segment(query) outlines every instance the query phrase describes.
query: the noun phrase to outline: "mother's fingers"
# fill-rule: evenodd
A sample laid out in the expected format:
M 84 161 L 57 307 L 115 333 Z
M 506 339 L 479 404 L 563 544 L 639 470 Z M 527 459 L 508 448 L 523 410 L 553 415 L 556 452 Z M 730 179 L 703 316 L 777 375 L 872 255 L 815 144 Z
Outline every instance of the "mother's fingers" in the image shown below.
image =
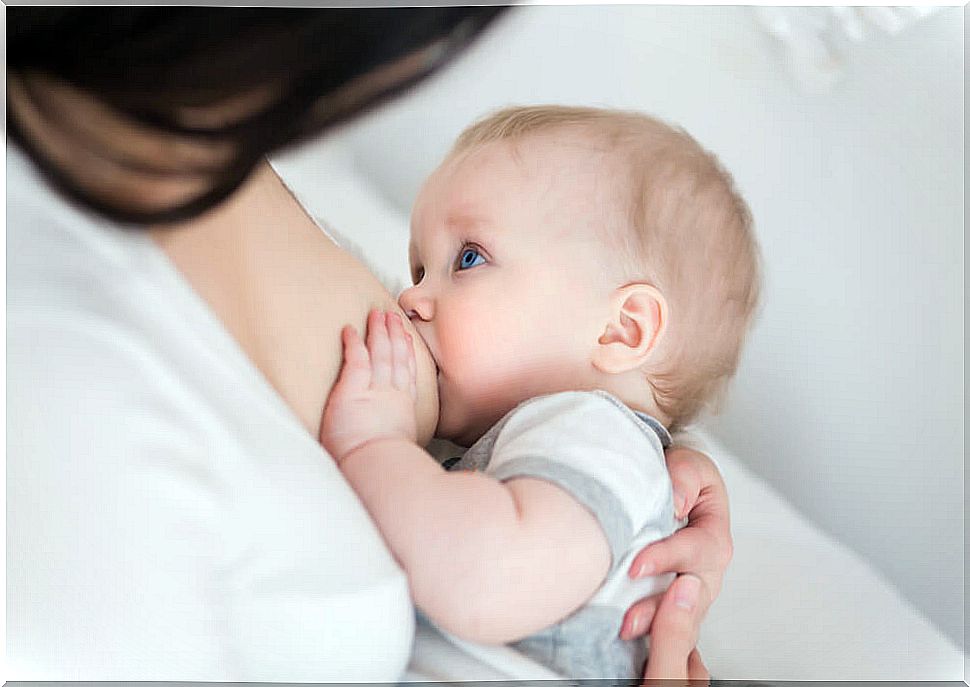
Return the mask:
M 642 566 L 646 566 L 647 574 L 656 575 L 673 572 L 678 573 L 690 573 L 702 578 L 708 588 L 702 599 L 702 609 L 706 611 L 707 607 L 719 593 L 723 570 L 720 560 L 721 543 L 707 530 L 700 526 L 691 526 L 678 531 L 666 538 L 651 544 L 638 554 L 631 566 L 631 571 L 644 570 Z
M 699 651 L 695 648 L 691 653 L 688 659 L 688 678 L 692 683 L 700 685 L 705 684 L 710 681 L 710 674 L 702 660 Z
M 624 640 L 629 640 L 644 636 L 649 633 L 652 620 L 663 595 L 657 594 L 639 601 L 629 608 L 624 617 L 619 636 Z
M 684 518 L 699 501 L 702 495 L 715 489 L 723 494 L 724 507 L 727 508 L 726 489 L 721 476 L 716 466 L 710 458 L 692 449 L 681 447 L 675 447 L 666 451 L 665 457 L 673 488 L 676 518 Z
M 702 584 L 700 579 L 692 575 L 680 575 L 671 585 L 663 597 L 654 616 L 650 636 L 650 651 L 644 677 L 648 679 L 685 679 L 689 677 L 689 658 L 695 649 L 701 615 L 699 601 Z

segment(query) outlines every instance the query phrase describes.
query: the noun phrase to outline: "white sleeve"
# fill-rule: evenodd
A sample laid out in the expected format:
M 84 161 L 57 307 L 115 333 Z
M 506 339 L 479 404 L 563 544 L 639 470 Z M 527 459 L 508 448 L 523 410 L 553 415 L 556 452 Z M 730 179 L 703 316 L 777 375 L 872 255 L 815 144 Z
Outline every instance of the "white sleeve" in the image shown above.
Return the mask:
M 639 423 L 630 411 L 612 397 L 593 392 L 567 392 L 534 399 L 520 407 L 505 422 L 496 440 L 487 473 L 503 481 L 518 477 L 539 478 L 555 484 L 570 494 L 596 517 L 608 541 L 616 566 L 638 531 L 649 525 L 672 519 L 672 493 L 659 439 L 653 431 Z

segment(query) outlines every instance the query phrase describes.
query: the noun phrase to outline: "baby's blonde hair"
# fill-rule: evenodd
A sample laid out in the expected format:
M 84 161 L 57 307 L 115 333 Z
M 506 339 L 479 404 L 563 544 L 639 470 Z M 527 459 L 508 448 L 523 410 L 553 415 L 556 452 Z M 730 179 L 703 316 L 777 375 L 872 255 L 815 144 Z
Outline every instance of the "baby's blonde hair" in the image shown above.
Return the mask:
M 624 283 L 639 281 L 650 283 L 662 292 L 670 307 L 667 329 L 644 372 L 660 410 L 668 416 L 672 430 L 685 425 L 719 397 L 737 368 L 741 347 L 756 310 L 760 289 L 760 260 L 750 212 L 727 171 L 685 131 L 642 113 L 585 107 L 531 106 L 506 108 L 488 116 L 463 131 L 450 153 L 456 156 L 491 142 L 520 139 L 534 134 L 573 130 L 606 147 L 607 155 L 619 163 L 629 182 L 627 220 L 612 230 L 606 228 Z

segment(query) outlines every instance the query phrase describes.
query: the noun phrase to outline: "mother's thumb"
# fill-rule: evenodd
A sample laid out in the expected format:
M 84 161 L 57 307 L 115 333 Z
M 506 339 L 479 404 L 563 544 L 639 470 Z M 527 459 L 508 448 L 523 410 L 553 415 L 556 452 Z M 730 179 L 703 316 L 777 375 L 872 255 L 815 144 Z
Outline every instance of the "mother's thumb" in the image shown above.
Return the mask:
M 644 677 L 648 679 L 687 679 L 689 657 L 696 644 L 700 620 L 699 603 L 702 583 L 699 577 L 688 574 L 682 574 L 676 578 L 662 599 L 652 622 L 650 637 L 650 651 Z

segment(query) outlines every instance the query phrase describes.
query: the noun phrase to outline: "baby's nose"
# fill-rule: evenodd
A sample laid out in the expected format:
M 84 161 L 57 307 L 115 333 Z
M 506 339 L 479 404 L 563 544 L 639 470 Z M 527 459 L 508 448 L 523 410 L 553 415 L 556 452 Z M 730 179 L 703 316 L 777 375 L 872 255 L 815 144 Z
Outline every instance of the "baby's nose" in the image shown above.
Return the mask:
M 433 304 L 430 298 L 421 290 L 419 286 L 413 286 L 404 290 L 399 297 L 398 303 L 409 319 L 413 320 L 418 319 L 427 321 L 433 317 Z

